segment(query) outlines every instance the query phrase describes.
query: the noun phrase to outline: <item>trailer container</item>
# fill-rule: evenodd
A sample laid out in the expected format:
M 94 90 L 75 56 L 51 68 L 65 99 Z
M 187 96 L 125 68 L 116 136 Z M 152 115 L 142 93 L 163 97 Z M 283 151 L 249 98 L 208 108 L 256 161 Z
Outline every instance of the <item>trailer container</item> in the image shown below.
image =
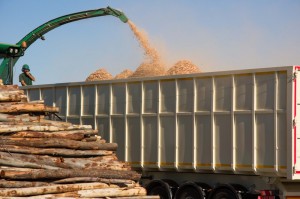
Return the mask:
M 196 74 L 88 82 L 65 83 L 22 87 L 30 100 L 44 100 L 46 105 L 56 106 L 60 108 L 59 117 L 65 121 L 80 124 L 91 124 L 106 141 L 119 143 L 117 154 L 120 160 L 128 161 L 134 169 L 142 172 L 142 184 L 147 187 L 148 194 L 158 194 L 165 199 L 174 198 L 178 199 L 207 198 L 215 199 L 276 198 L 295 199 L 300 198 L 300 128 L 298 120 L 300 113 L 300 81 L 297 76 L 300 66 L 287 66 L 266 68 L 203 73 Z

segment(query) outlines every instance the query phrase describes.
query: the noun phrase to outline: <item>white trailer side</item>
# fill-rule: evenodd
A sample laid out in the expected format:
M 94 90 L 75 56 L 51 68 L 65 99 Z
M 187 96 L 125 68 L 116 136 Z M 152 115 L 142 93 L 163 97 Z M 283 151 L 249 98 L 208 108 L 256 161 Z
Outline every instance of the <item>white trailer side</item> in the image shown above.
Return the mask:
M 146 176 L 155 180 L 170 179 L 165 182 L 169 187 L 177 185 L 171 185 L 170 180 L 180 186 L 186 181 L 205 183 L 210 187 L 210 191 L 218 188 L 220 183 L 226 185 L 238 184 L 246 188 L 248 192 L 266 191 L 283 198 L 300 197 L 300 129 L 297 118 L 300 113 L 300 80 L 297 80 L 298 66 L 280 67 L 204 73 L 185 75 L 90 82 L 83 82 L 30 86 L 24 87 L 30 100 L 44 100 L 46 104 L 60 107 L 59 115 L 63 120 L 74 123 L 92 125 L 105 140 L 118 143 L 118 154 L 119 159 L 129 162 L 134 169 L 139 170 Z M 235 185 L 231 187 L 222 187 L 218 189 L 242 189 Z M 216 199 L 216 194 L 211 197 Z

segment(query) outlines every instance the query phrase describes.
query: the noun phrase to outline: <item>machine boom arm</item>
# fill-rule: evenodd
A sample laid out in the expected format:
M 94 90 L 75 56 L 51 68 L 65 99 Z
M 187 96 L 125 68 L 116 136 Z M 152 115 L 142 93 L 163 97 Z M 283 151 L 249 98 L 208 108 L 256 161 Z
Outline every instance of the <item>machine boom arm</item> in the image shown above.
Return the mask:
M 63 16 L 56 18 L 45 23 L 38 27 L 32 31 L 19 41 L 16 45 L 21 46 L 25 42 L 27 47 L 23 47 L 22 50 L 18 56 L 10 57 L 5 57 L 0 66 L 0 77 L 5 84 L 12 84 L 12 69 L 15 64 L 19 58 L 19 57 L 23 55 L 25 50 L 33 43 L 39 38 L 43 38 L 46 33 L 62 25 L 72 22 L 84 19 L 101 16 L 111 15 L 119 18 L 122 22 L 127 23 L 128 19 L 123 12 L 109 7 L 104 8 L 93 10 L 84 11 Z

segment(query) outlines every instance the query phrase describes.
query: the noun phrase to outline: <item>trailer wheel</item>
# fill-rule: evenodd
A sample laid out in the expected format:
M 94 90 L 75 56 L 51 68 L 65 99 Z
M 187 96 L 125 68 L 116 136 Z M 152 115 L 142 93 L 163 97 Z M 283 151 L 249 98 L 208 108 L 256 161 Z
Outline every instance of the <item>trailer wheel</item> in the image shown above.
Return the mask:
M 209 198 L 211 199 L 240 199 L 238 198 L 237 198 L 235 194 L 230 190 L 226 189 L 220 189 L 216 191 L 212 196 L 212 197 Z
M 242 199 L 242 198 L 241 194 L 237 193 L 237 192 L 233 186 L 228 184 L 223 184 L 225 185 L 220 185 L 212 190 L 212 191 L 209 196 L 209 199 Z
M 159 195 L 160 197 L 160 199 L 172 199 L 173 197 L 172 188 L 168 183 L 163 181 L 164 180 L 153 180 L 146 186 L 147 194 L 148 195 Z
M 205 191 L 202 188 L 200 184 L 200 186 L 197 184 L 193 182 L 187 182 L 180 186 L 177 192 L 176 191 L 175 199 L 205 199 L 206 193 L 205 195 Z

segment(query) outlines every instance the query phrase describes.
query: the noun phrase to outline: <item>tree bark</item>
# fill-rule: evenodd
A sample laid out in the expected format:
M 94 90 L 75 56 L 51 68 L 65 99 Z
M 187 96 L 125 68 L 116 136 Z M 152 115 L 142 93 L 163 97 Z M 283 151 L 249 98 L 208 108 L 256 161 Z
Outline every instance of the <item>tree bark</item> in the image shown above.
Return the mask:
M 58 184 L 63 184 L 74 183 L 91 182 L 101 182 L 109 184 L 135 184 L 135 182 L 131 180 L 123 179 L 110 179 L 94 177 L 76 177 L 74 178 L 67 178 L 60 180 L 54 181 L 51 183 Z
M 47 171 L 43 169 L 33 169 L 30 171 L 18 171 L 12 170 L 14 171 L 6 170 L 1 170 L 1 178 L 5 179 L 24 180 L 50 179 L 61 179 L 75 177 L 95 177 L 113 179 L 127 179 L 137 181 L 139 180 L 141 175 L 134 171 L 117 171 L 113 170 L 95 169 L 67 169 L 47 170 Z
M 85 135 L 83 133 L 79 133 L 71 131 L 70 130 L 67 134 L 66 132 L 58 133 L 50 132 L 52 133 L 46 132 L 45 132 L 27 131 L 20 131 L 9 136 L 9 137 L 14 138 L 49 138 L 66 139 L 75 140 L 79 141 L 84 139 Z
M 112 197 L 102 197 L 92 198 L 80 197 L 83 199 L 160 199 L 160 196 L 145 196 L 137 195 L 139 196 L 134 196 L 116 197 L 110 198 Z M 29 196 L 25 198 L 29 199 L 78 199 L 78 197 L 57 196 L 59 195 L 57 194 L 47 194 L 46 195 L 32 196 L 31 197 Z M 2 199 L 23 199 L 23 197 L 6 197 Z
M 89 169 L 94 168 L 105 169 L 126 170 L 130 170 L 129 165 L 123 162 L 116 160 L 116 156 L 104 156 L 96 158 L 71 158 L 53 157 L 42 155 L 31 155 L 27 154 L 27 155 L 16 153 L 12 153 L 0 152 L 0 165 L 19 167 L 29 168 L 46 169 L 56 169 L 60 168 L 71 169 Z
M 46 182 L 30 181 L 12 181 L 4 180 L 0 180 L 0 188 L 17 188 L 34 187 L 47 186 L 50 184 Z M 0 191 L 1 193 L 1 189 Z
M 75 150 L 71 149 L 51 148 L 39 148 L 23 146 L 4 145 L 0 145 L 0 151 L 3 151 L 11 153 L 33 154 L 38 155 L 47 155 L 54 156 L 73 157 L 78 157 L 97 156 L 105 156 L 114 154 L 114 152 L 113 151 L 103 150 Z
M 0 122 L 0 134 L 5 134 L 11 132 L 30 131 L 40 131 L 38 132 L 45 131 L 52 131 L 50 132 L 57 131 L 77 130 L 91 130 L 91 132 L 93 131 L 91 126 L 89 125 L 82 125 L 62 126 L 60 128 L 60 126 L 48 124 L 38 123 L 16 123 L 18 122 L 10 123 L 5 123 L 4 125 L 3 121 L 1 124 Z
M 0 92 L 1 92 L 11 91 L 20 90 L 18 86 L 19 85 L 0 85 Z
M 0 152 L 0 165 L 7 166 L 19 167 L 26 168 L 45 169 L 59 169 L 60 167 L 63 168 L 68 168 L 67 166 L 59 164 L 59 162 L 55 164 L 51 162 L 51 159 L 49 158 L 43 158 L 33 159 L 30 157 L 25 157 L 29 155 L 23 155 L 4 153 L 6 152 Z
M 18 188 L 16 189 L 12 188 L 2 189 L 0 192 L 0 196 L 9 196 L 20 197 L 37 195 L 48 194 L 53 194 L 67 192 L 72 192 L 80 190 L 91 189 L 98 189 L 107 188 L 110 186 L 106 184 L 97 182 L 99 183 L 86 183 L 78 184 L 58 185 L 54 185 L 37 187 L 23 188 Z
M 99 189 L 87 190 L 83 190 L 71 193 L 56 194 L 58 195 L 56 196 L 73 197 L 84 197 L 88 198 L 95 197 L 93 198 L 104 197 L 110 197 L 135 196 L 144 196 L 147 194 L 145 189 L 141 187 L 135 187 L 133 188 L 107 188 Z
M 39 112 L 52 112 L 57 113 L 59 112 L 59 108 L 57 107 L 47 106 L 43 104 L 30 103 L 16 102 L 7 102 L 5 103 L 0 103 L 0 112 L 3 113 L 18 113 Z
M 0 92 L 0 102 L 19 102 L 25 97 L 27 97 L 23 94 L 21 93 L 23 92 L 17 91 L 10 91 L 6 92 Z
M 29 116 L 29 114 L 12 115 L 8 114 L 0 113 L 0 121 L 3 122 L 32 122 L 39 121 L 45 117 L 43 116 Z
M 52 147 L 57 148 L 64 148 L 82 150 L 107 150 L 116 151 L 117 147 L 117 143 L 102 143 L 97 141 L 93 142 L 86 142 L 78 141 L 63 139 L 58 139 L 54 138 L 50 139 L 44 138 L 7 138 L 3 136 L 0 143 L 3 145 L 8 145 L 25 146 L 41 148 L 48 148 Z

